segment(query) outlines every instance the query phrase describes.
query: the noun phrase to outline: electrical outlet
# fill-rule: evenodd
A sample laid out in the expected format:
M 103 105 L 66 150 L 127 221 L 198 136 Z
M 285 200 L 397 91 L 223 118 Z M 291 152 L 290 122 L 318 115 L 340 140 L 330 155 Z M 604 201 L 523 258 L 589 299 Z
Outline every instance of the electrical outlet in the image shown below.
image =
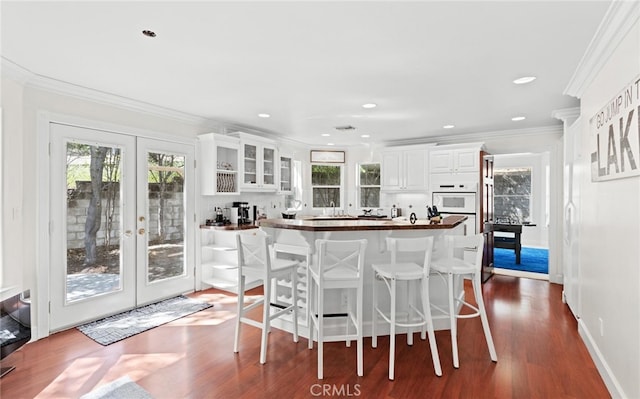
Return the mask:
M 348 297 L 346 292 L 343 292 L 341 295 L 341 305 L 342 307 L 346 307 L 348 304 Z
M 603 337 L 604 335 L 604 326 L 603 319 L 601 318 L 599 318 L 599 326 L 600 336 Z

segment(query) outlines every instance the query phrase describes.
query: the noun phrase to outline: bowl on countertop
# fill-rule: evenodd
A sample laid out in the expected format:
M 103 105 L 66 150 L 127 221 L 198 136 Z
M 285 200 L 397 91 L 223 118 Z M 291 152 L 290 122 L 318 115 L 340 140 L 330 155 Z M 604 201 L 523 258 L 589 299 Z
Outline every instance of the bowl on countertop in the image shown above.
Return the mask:
M 285 219 L 295 219 L 296 217 L 296 212 L 292 212 L 286 211 L 288 212 L 282 212 L 282 218 Z

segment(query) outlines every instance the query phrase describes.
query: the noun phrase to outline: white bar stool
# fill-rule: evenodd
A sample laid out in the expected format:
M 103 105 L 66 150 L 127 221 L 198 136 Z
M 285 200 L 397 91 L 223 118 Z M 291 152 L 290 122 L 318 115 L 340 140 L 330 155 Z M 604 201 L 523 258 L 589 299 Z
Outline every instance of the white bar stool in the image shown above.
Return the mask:
M 351 340 L 357 340 L 357 376 L 363 376 L 363 333 L 362 329 L 363 315 L 363 294 L 364 254 L 367 243 L 367 239 L 355 240 L 340 240 L 342 241 L 318 239 L 316 243 L 317 263 L 310 266 L 310 283 L 309 292 L 311 315 L 311 320 L 308 343 L 309 349 L 313 349 L 314 331 L 317 335 L 318 349 L 318 379 L 323 379 L 323 342 L 346 341 L 349 347 Z M 324 306 L 325 292 L 329 289 L 350 289 L 348 296 L 346 330 L 344 334 L 326 335 L 324 329 Z M 350 333 L 350 324 L 355 325 L 355 333 Z M 354 295 L 356 303 L 355 316 L 353 310 L 353 299 Z
M 394 380 L 395 358 L 395 343 L 396 327 L 408 327 L 407 340 L 409 345 L 413 345 L 413 327 L 422 327 L 421 337 L 425 340 L 425 329 L 428 334 L 434 369 L 437 376 L 441 376 L 442 372 L 431 315 L 431 306 L 429 296 L 429 285 L 430 263 L 433 246 L 433 237 L 407 238 L 395 238 L 387 237 L 387 250 L 391 252 L 391 264 L 373 264 L 373 290 L 372 347 L 377 348 L 377 340 L 376 325 L 380 317 L 390 324 L 389 380 Z M 397 281 L 407 281 L 408 305 L 406 321 L 397 321 Z M 378 298 L 377 278 L 384 282 L 390 296 L 390 311 L 388 315 L 379 307 Z M 423 260 L 422 264 L 407 261 L 401 262 L 398 257 L 402 253 L 412 253 L 421 256 Z M 415 284 L 421 292 L 421 311 L 413 304 Z
M 259 231 L 250 233 L 237 234 L 238 266 L 238 299 L 234 346 L 234 353 L 238 353 L 241 327 L 241 322 L 262 329 L 260 360 L 261 365 L 266 363 L 266 353 L 271 320 L 291 312 L 293 313 L 293 341 L 298 343 L 297 271 L 298 260 L 276 259 L 269 245 L 269 238 L 264 232 Z M 292 290 L 292 303 L 284 305 L 271 302 L 272 295 L 273 279 L 290 279 Z M 263 296 L 248 306 L 244 306 L 245 279 L 248 274 L 258 276 L 263 282 Z M 245 316 L 247 312 L 263 304 L 263 315 L 261 323 Z M 277 311 L 271 313 L 271 307 L 277 307 Z
M 432 270 L 442 276 L 446 275 L 445 281 L 448 287 L 448 311 L 435 306 L 445 316 L 434 316 L 434 318 L 448 317 L 450 321 L 450 327 L 452 344 L 453 364 L 455 368 L 459 368 L 459 361 L 457 339 L 457 318 L 465 318 L 480 317 L 490 355 L 492 361 L 497 362 L 497 355 L 490 330 L 482 294 L 481 278 L 484 241 L 484 234 L 479 234 L 468 236 L 445 236 L 445 244 L 448 255 L 441 259 L 434 260 L 432 264 Z M 456 297 L 454 290 L 454 276 L 460 276 L 471 280 L 477 307 Z M 465 314 L 456 314 L 456 302 L 461 302 L 461 307 L 467 307 L 473 310 L 473 313 Z

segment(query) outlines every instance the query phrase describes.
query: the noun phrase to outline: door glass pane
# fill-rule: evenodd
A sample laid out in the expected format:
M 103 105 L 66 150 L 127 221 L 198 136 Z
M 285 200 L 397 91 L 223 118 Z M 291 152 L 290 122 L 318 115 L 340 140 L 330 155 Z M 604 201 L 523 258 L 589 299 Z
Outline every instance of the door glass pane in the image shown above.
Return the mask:
M 148 211 L 149 219 L 147 225 L 148 263 L 147 276 L 148 282 L 152 282 L 185 275 L 186 269 L 184 253 L 185 249 L 185 189 L 184 185 L 185 167 L 185 157 L 181 155 L 148 152 Z
M 121 200 L 120 192 L 121 150 L 115 147 L 101 147 L 69 142 L 66 148 L 66 184 L 67 188 L 66 223 L 67 238 L 66 243 L 67 260 L 66 271 L 66 301 L 70 302 L 122 289 L 121 278 L 122 267 L 121 256 L 121 235 L 122 227 L 120 218 Z

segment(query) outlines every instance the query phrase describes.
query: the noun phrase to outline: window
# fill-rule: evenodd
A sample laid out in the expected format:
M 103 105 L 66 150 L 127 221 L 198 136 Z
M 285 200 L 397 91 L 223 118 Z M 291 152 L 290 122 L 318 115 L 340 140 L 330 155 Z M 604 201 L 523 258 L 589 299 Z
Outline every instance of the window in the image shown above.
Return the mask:
M 502 222 L 519 223 L 526 221 L 531 221 L 531 193 L 532 169 L 527 167 L 521 168 L 495 169 L 494 173 L 494 209 L 496 221 Z
M 369 164 L 360 164 L 357 166 L 358 176 L 358 184 L 359 204 L 360 208 L 380 208 L 380 163 L 371 163 Z
M 333 207 L 340 208 L 342 204 L 342 196 L 343 174 L 342 165 L 335 165 L 311 164 L 312 178 L 313 208 L 326 208 Z

